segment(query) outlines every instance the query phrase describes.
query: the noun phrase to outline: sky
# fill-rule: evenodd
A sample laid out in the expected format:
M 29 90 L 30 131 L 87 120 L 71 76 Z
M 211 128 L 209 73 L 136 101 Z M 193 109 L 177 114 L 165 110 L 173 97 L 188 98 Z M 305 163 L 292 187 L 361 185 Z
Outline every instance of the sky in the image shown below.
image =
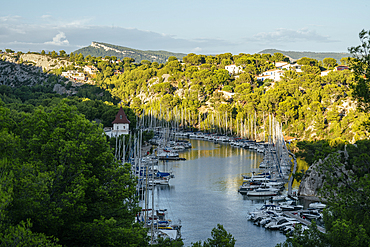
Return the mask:
M 199 0 L 195 1 L 157 0 L 144 1 L 138 0 L 111 0 L 107 1 L 67 0 L 60 1 L 48 0 L 9 0 L 2 2 L 0 10 L 0 47 L 3 51 L 7 48 L 17 51 L 57 51 L 64 50 L 68 53 L 90 45 L 93 41 L 107 43 L 142 50 L 163 50 L 182 53 L 211 54 L 219 54 L 229 52 L 233 54 L 245 53 L 254 54 L 266 49 L 277 49 L 285 51 L 341 52 L 347 52 L 348 47 L 360 45 L 358 34 L 362 29 L 370 29 L 369 0 L 337 1 L 317 0 L 306 1 L 276 0 L 249 0 L 239 1 Z

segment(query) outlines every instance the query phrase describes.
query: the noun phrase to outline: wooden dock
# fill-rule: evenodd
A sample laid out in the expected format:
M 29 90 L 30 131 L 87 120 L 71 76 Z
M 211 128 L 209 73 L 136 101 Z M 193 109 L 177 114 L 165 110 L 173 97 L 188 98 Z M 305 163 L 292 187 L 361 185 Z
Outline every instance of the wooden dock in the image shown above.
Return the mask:
M 284 216 L 285 215 L 289 217 L 293 218 L 297 220 L 301 223 L 307 226 L 311 225 L 311 222 L 305 219 L 303 219 L 298 216 L 292 213 L 296 213 L 300 211 L 290 211 L 288 212 L 284 212 Z M 324 228 L 319 226 L 317 226 L 318 230 L 324 233 L 326 232 Z

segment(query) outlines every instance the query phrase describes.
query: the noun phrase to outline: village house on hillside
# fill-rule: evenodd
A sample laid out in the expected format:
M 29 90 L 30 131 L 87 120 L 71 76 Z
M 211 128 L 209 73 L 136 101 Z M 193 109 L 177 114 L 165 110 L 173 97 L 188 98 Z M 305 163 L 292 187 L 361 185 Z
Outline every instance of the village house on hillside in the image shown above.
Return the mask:
M 334 69 L 334 71 L 338 71 L 349 70 L 349 67 L 345 65 L 338 65 L 340 66 L 336 66 Z
M 275 65 L 276 69 L 284 70 L 282 69 L 291 70 L 295 70 L 297 72 L 302 72 L 301 69 L 302 65 L 296 63 L 292 64 L 288 63 L 289 62 L 279 61 L 281 62 L 276 62 Z
M 264 72 L 259 75 L 256 77 L 258 81 L 263 81 L 267 79 L 269 79 L 275 81 L 280 81 L 283 74 L 284 74 L 285 70 L 293 70 L 297 72 L 302 72 L 301 67 L 303 66 L 296 63 L 294 64 L 289 63 L 287 62 L 282 61 L 278 62 L 275 62 L 275 65 L 276 69 L 272 69 Z
M 241 66 L 237 66 L 234 64 L 229 65 L 225 66 L 225 68 L 229 73 L 230 75 L 235 74 L 233 75 L 238 74 L 242 71 L 242 67 Z
M 290 63 L 281 61 L 282 62 L 277 62 L 275 63 L 275 67 L 278 69 L 287 69 L 287 70 L 291 68 L 292 65 Z
M 86 65 L 87 66 L 84 66 L 83 70 L 85 71 L 83 72 L 89 73 L 87 74 L 93 75 L 97 73 L 98 72 L 99 72 L 97 68 L 94 66 L 90 66 Z
M 326 70 L 321 72 L 321 76 L 325 76 L 327 75 L 332 71 L 340 71 L 349 70 L 349 67 L 345 65 L 338 65 L 340 66 L 336 66 L 333 70 Z
M 129 133 L 129 126 L 130 122 L 127 117 L 122 107 L 121 106 L 116 116 L 114 121 L 112 122 L 113 126 L 113 128 L 106 128 L 104 129 L 107 136 L 113 137 L 123 135 L 128 135 Z
M 227 100 L 232 99 L 235 94 L 236 93 L 224 91 L 222 90 L 217 91 L 221 93 L 222 93 L 225 99 Z
M 259 81 L 263 81 L 267 79 L 270 79 L 274 81 L 277 81 L 281 80 L 281 77 L 284 73 L 284 71 L 279 69 L 272 69 L 274 70 L 269 70 L 262 73 L 261 75 L 257 76 L 257 80 Z
M 62 72 L 62 76 L 66 77 L 67 78 L 75 80 L 84 81 L 86 80 L 85 74 L 83 72 L 79 72 L 74 70 L 69 70 L 66 72 Z

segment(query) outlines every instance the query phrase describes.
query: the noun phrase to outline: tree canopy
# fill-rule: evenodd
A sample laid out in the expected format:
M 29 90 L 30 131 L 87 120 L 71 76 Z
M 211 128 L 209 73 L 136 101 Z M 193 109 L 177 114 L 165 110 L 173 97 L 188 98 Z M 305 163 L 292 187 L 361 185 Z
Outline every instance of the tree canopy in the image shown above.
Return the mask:
M 5 235 L 0 235 L 4 239 L 9 238 L 8 233 L 19 234 L 25 232 L 37 240 L 69 246 L 84 245 L 118 246 L 146 246 L 148 242 L 146 238 L 146 230 L 134 223 L 135 216 L 139 209 L 135 197 L 135 181 L 130 175 L 130 164 L 120 165 L 115 160 L 101 128 L 77 112 L 77 108 L 61 102 L 50 112 L 46 112 L 41 106 L 32 113 L 12 112 L 2 105 L 0 109 L 2 113 L 0 147 L 1 158 L 0 162 L 2 194 L 1 219 L 0 226 Z M 16 228 L 20 230 L 11 230 Z

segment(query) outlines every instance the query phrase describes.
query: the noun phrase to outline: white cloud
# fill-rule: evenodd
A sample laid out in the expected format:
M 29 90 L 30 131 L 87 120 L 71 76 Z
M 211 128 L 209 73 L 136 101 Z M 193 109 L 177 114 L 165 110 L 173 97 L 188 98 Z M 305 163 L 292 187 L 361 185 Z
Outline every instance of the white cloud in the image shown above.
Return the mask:
M 46 19 L 53 17 L 50 15 L 42 15 L 41 18 Z
M 59 32 L 53 39 L 53 41 L 44 42 L 44 44 L 53 45 L 61 46 L 64 45 L 69 45 L 69 41 L 66 38 L 66 36 L 64 32 Z
M 193 50 L 197 52 L 213 53 L 236 45 L 226 40 L 216 39 L 206 39 L 202 38 L 194 40 L 179 38 L 173 35 L 144 30 L 140 30 L 136 28 L 115 27 L 96 25 L 90 25 L 91 19 L 85 18 L 67 20 L 55 19 L 54 16 L 46 15 L 40 15 L 40 17 L 32 22 L 26 22 L 21 16 L 0 16 L 0 47 L 8 47 L 14 50 L 23 51 L 37 51 L 45 49 L 52 50 L 64 49 L 68 52 L 74 51 L 82 47 L 90 45 L 92 41 L 102 42 L 144 50 L 165 50 L 175 52 L 189 53 Z M 52 39 L 50 33 L 54 36 Z
M 282 42 L 291 42 L 306 41 L 324 43 L 337 42 L 333 40 L 328 36 L 318 34 L 315 30 L 310 30 L 306 28 L 295 30 L 283 28 L 279 28 L 272 32 L 262 32 L 255 35 L 248 41 L 272 43 L 271 42 L 277 43 Z
M 192 49 L 192 52 L 201 52 L 202 50 L 203 49 L 199 47 L 195 47 L 197 48 Z
M 12 16 L 8 15 L 10 16 L 0 16 L 0 22 L 16 22 L 20 20 L 22 18 L 19 16 Z

